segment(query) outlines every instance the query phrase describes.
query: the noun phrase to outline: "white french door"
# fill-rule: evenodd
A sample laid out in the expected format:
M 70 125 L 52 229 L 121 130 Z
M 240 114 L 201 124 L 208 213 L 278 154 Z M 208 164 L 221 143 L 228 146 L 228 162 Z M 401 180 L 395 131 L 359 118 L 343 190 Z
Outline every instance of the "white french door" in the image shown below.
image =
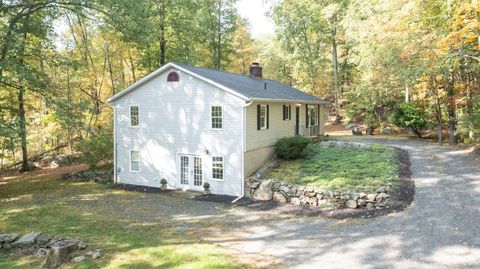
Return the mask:
M 201 190 L 203 182 L 203 162 L 201 156 L 189 155 L 179 155 L 179 179 L 181 186 L 185 189 Z

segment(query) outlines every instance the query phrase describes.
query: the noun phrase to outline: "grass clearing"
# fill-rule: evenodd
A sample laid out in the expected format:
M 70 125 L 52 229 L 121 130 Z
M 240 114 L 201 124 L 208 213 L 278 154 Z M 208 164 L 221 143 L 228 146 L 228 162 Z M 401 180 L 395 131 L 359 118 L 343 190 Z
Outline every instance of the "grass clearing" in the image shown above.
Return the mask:
M 395 156 L 395 151 L 393 148 L 376 145 L 366 149 L 340 148 L 330 147 L 324 148 L 316 144 L 308 146 L 306 158 L 288 161 L 280 161 L 279 166 L 271 169 L 262 176 L 265 178 L 272 178 L 282 180 L 296 184 L 301 185 L 321 187 L 328 190 L 337 189 L 356 191 L 368 191 L 385 184 L 390 183 L 394 186 L 398 180 L 398 166 Z
M 106 185 L 91 183 L 66 182 L 45 175 L 38 177 L 21 177 L 13 179 L 0 179 L 0 231 L 26 233 L 32 231 L 42 231 L 58 237 L 77 238 L 89 243 L 91 249 L 100 248 L 106 253 L 100 260 L 90 260 L 77 264 L 68 264 L 65 268 L 241 268 L 250 267 L 215 245 L 202 239 L 209 232 L 201 227 L 209 227 L 193 221 L 188 211 L 174 212 L 151 212 L 153 203 L 176 204 L 181 207 L 183 203 L 194 203 L 194 201 L 176 201 L 181 199 L 159 195 L 123 191 L 113 189 Z M 39 268 L 40 261 L 32 257 L 19 257 L 0 251 L 0 268 Z M 185 222 L 178 222 L 179 215 Z

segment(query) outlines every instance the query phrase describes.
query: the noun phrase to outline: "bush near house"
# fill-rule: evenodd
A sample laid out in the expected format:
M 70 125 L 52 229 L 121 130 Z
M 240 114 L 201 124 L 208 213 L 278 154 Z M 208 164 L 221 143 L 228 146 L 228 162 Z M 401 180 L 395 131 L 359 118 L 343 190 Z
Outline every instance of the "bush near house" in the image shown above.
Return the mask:
M 275 153 L 279 158 L 287 160 L 291 160 L 299 158 L 304 156 L 304 152 L 306 148 L 310 143 L 309 139 L 299 136 L 295 136 L 293 137 L 287 137 L 279 139 L 275 145 Z

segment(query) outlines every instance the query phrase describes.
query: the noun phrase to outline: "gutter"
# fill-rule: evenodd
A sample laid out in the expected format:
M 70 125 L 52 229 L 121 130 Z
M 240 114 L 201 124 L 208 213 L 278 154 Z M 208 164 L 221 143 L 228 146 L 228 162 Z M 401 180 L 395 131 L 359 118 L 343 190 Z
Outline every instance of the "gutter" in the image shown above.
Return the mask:
M 242 151 L 242 155 L 241 159 L 242 167 L 241 176 L 242 180 L 241 191 L 241 195 L 232 201 L 232 203 L 236 203 L 239 200 L 244 197 L 245 178 L 244 174 L 245 168 L 244 170 L 245 161 L 244 161 L 246 149 L 246 108 L 252 104 L 253 102 L 254 101 L 250 100 L 245 104 L 243 106 L 243 126 Z

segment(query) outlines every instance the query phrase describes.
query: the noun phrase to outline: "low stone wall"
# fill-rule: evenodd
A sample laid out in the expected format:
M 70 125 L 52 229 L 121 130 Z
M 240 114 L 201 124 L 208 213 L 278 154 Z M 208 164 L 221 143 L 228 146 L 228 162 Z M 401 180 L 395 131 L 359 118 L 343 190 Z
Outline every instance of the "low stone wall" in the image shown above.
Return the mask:
M 80 262 L 86 260 L 88 256 L 96 260 L 102 256 L 100 248 L 93 251 L 88 251 L 87 249 L 88 245 L 82 241 L 59 238 L 52 237 L 45 233 L 39 232 L 32 232 L 22 235 L 19 233 L 4 233 L 0 232 L 0 250 L 11 251 L 21 255 L 34 255 L 39 258 L 43 258 L 42 268 L 57 268 L 67 262 Z
M 66 174 L 62 175 L 62 179 L 66 180 L 90 182 L 107 183 L 113 183 L 113 170 L 86 170 L 88 171 L 83 171 L 79 172 Z
M 306 205 L 316 207 L 353 208 L 366 208 L 371 209 L 385 207 L 390 195 L 391 185 L 383 186 L 376 189 L 375 193 L 363 193 L 335 191 L 328 191 L 313 187 L 300 186 L 273 179 L 259 179 L 253 177 L 246 179 L 245 188 L 245 197 L 264 201 L 273 200 L 279 203 L 291 203 L 297 205 Z

